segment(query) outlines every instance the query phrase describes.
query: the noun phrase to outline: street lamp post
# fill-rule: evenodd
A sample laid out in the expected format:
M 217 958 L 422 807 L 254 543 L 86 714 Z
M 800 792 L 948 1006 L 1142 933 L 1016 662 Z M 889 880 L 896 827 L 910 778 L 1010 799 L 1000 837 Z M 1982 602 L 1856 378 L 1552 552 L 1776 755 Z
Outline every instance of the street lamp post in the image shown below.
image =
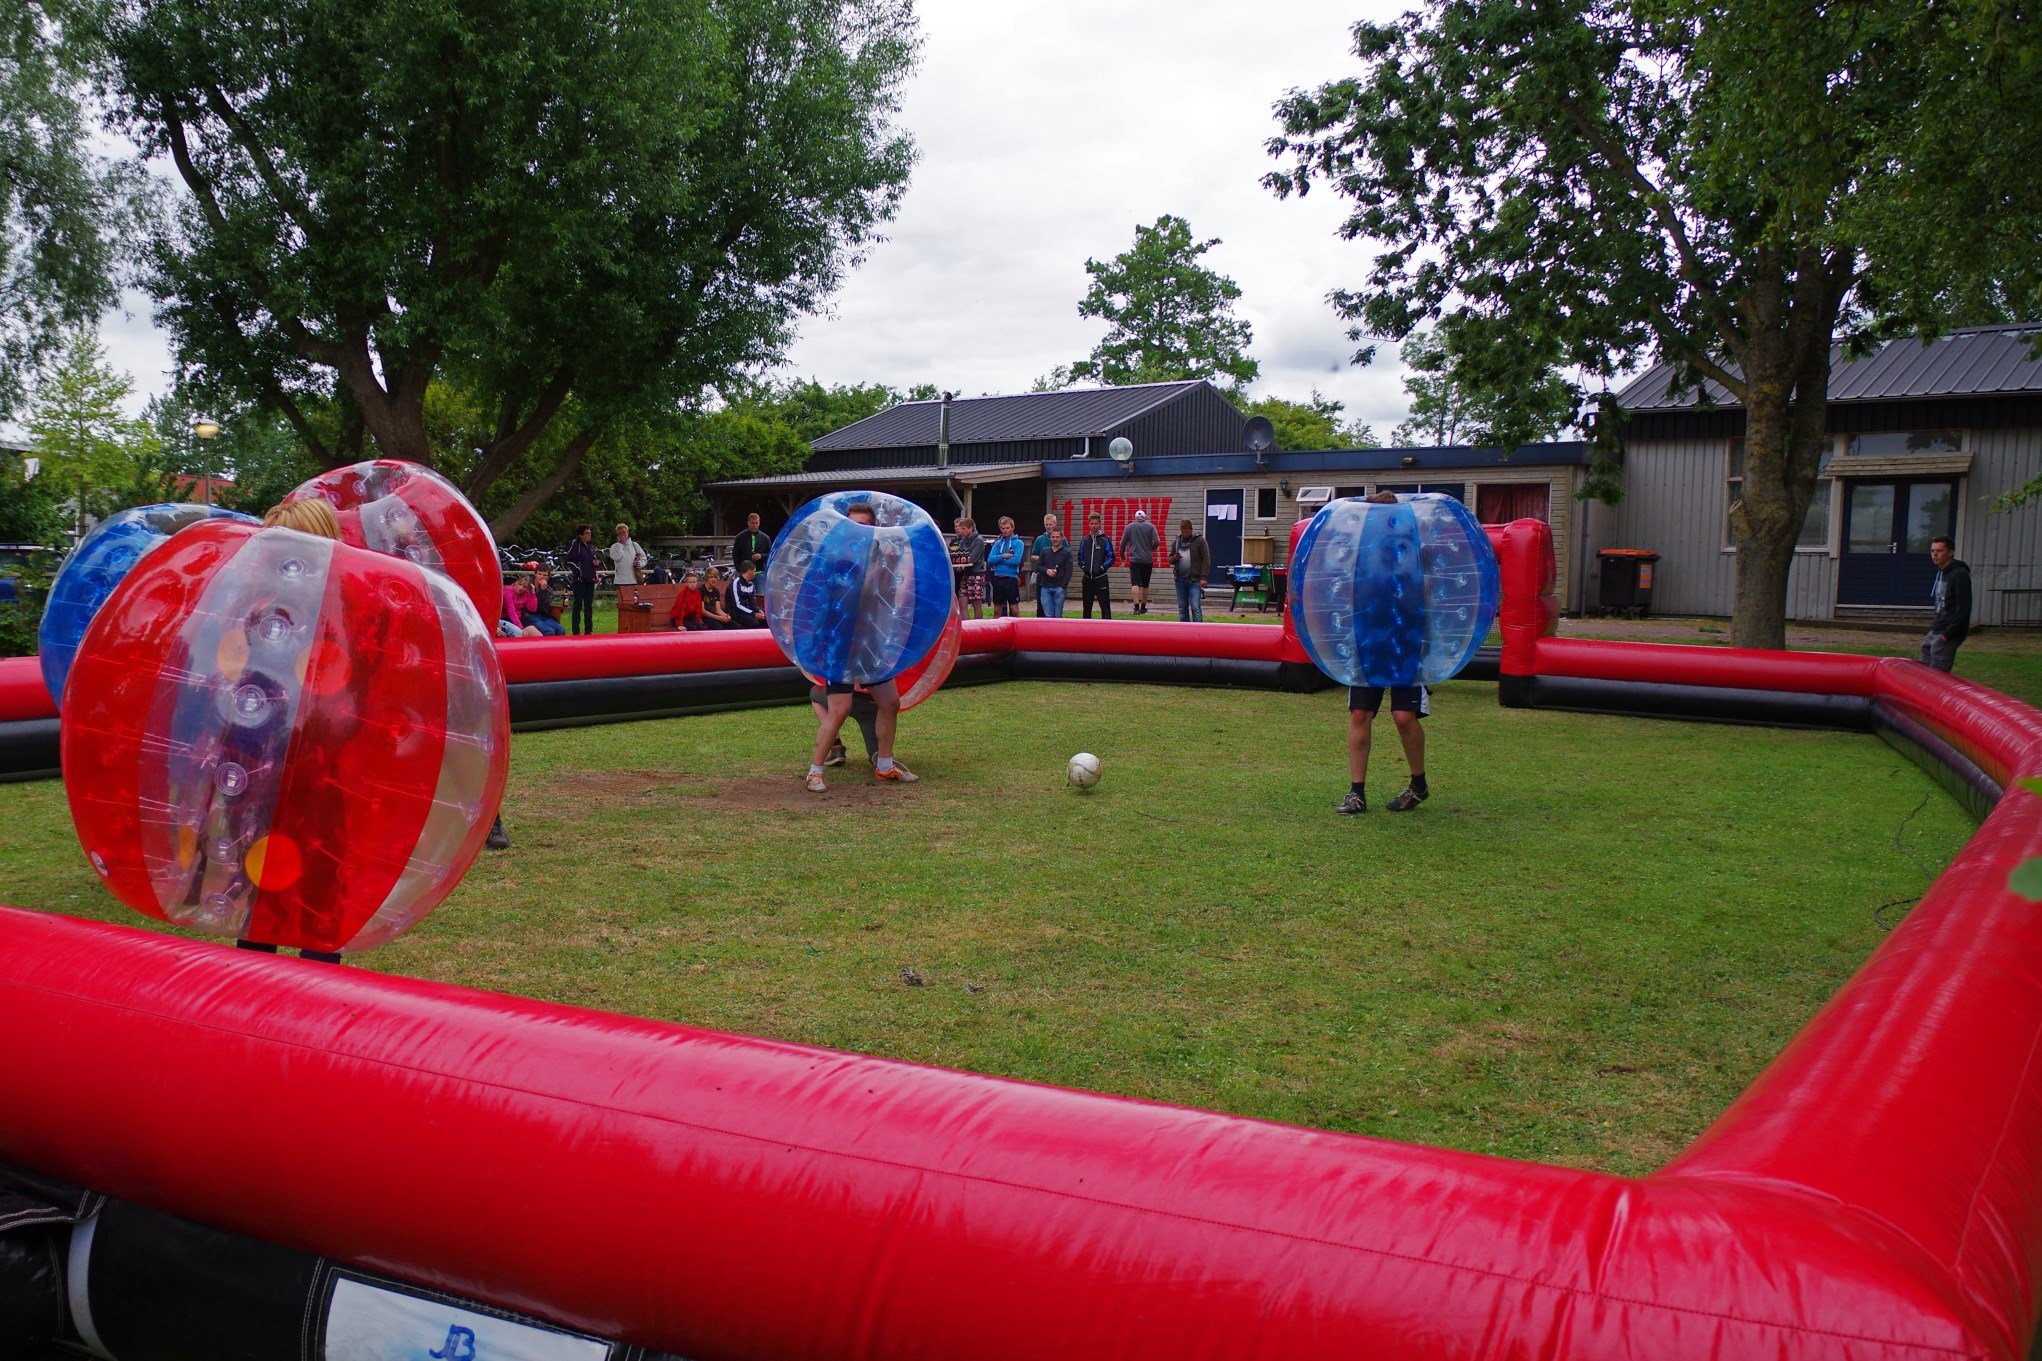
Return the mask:
M 205 455 L 201 462 L 201 472 L 203 499 L 206 505 L 211 506 L 211 473 L 212 463 L 210 441 L 220 433 L 221 427 L 216 421 L 203 417 L 194 419 L 191 429 L 199 440 Z

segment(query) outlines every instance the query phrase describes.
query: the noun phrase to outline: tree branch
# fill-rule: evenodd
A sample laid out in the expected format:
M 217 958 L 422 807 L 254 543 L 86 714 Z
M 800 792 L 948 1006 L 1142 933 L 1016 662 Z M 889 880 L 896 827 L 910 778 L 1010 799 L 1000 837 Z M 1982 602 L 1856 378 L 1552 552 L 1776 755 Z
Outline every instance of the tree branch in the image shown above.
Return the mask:
M 1559 108 L 1592 148 L 1607 164 L 1632 185 L 1673 246 L 1678 258 L 1681 277 L 1691 286 L 1723 333 L 1724 340 L 1733 347 L 1743 338 L 1738 332 L 1734 314 L 1706 278 L 1699 257 L 1685 227 L 1672 206 L 1670 197 L 1650 179 L 1629 152 L 1605 133 L 1570 100 L 1560 100 Z
M 522 424 L 513 428 L 515 409 L 507 396 L 499 413 L 498 436 L 463 487 L 464 492 L 471 500 L 478 500 L 512 463 L 528 449 L 551 421 L 572 390 L 573 372 L 564 365 L 559 368 L 535 401 L 532 411 Z
M 258 176 L 283 208 L 304 232 L 309 243 L 314 236 L 310 206 L 290 188 L 252 130 L 217 85 L 208 84 L 204 88 L 207 103 L 221 119 L 233 139 L 249 157 Z
M 600 426 L 581 431 L 568 443 L 554 469 L 532 487 L 489 525 L 492 533 L 500 543 L 516 532 L 530 515 L 555 494 L 578 467 L 583 457 L 600 435 Z

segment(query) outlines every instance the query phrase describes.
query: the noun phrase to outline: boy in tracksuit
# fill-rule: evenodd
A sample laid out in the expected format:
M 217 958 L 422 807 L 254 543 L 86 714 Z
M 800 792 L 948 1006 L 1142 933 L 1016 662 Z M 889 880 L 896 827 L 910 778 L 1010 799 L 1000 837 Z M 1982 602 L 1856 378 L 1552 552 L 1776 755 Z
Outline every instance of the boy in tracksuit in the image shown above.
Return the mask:
M 1117 562 L 1113 542 L 1103 531 L 1103 517 L 1096 513 L 1088 516 L 1088 532 L 1078 545 L 1077 552 L 1084 618 L 1091 618 L 1093 605 L 1096 598 L 1102 619 L 1111 620 L 1110 583 L 1107 571 Z

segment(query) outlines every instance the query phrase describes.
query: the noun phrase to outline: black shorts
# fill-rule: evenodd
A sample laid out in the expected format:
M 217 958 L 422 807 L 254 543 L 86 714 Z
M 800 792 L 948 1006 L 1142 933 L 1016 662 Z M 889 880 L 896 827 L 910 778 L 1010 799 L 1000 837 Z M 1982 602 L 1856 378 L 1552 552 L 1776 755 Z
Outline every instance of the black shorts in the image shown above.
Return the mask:
M 825 694 L 830 696 L 854 694 L 858 687 L 853 683 L 828 683 L 824 688 Z
M 991 577 L 991 599 L 994 604 L 1018 604 L 1020 599 L 1020 583 L 1018 577 L 996 576 Z
M 1154 564 L 1144 563 L 1129 563 L 1128 568 L 1132 587 L 1147 588 L 1150 584 Z
M 1395 686 L 1388 688 L 1392 712 L 1411 712 L 1422 718 L 1429 714 L 1429 692 L 1425 686 Z M 1348 691 L 1350 711 L 1380 712 L 1385 687 L 1368 686 L 1351 686 Z

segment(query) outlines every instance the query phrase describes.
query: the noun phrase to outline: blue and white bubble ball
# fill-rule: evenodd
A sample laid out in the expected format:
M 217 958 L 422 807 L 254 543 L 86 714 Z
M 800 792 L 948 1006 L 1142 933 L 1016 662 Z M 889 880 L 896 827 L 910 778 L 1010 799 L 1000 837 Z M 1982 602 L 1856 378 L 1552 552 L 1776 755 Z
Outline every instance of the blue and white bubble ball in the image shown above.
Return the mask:
M 126 509 L 108 517 L 84 535 L 61 564 L 51 587 L 39 628 L 38 650 L 43 680 L 53 700 L 61 707 L 63 688 L 77 650 L 93 618 L 136 563 L 183 528 L 208 520 L 222 518 L 258 523 L 253 517 L 207 504 L 165 503 Z
M 1291 609 L 1300 641 L 1316 665 L 1335 681 L 1349 685 L 1386 686 L 1429 685 L 1448 679 L 1464 667 L 1485 638 L 1496 615 L 1500 593 L 1498 564 L 1487 534 L 1471 512 L 1455 498 L 1438 494 L 1399 495 L 1396 504 L 1372 504 L 1356 497 L 1333 501 L 1321 509 L 1301 536 L 1290 572 Z
M 939 638 L 952 609 L 953 579 L 946 542 L 931 517 L 912 502 L 879 492 L 849 491 L 821 497 L 802 507 L 780 531 L 771 550 L 763 590 L 768 628 L 786 656 L 805 672 L 830 683 L 877 684 L 900 674 L 928 654 Z M 876 522 L 868 526 L 848 517 L 850 507 L 863 503 L 871 508 Z

